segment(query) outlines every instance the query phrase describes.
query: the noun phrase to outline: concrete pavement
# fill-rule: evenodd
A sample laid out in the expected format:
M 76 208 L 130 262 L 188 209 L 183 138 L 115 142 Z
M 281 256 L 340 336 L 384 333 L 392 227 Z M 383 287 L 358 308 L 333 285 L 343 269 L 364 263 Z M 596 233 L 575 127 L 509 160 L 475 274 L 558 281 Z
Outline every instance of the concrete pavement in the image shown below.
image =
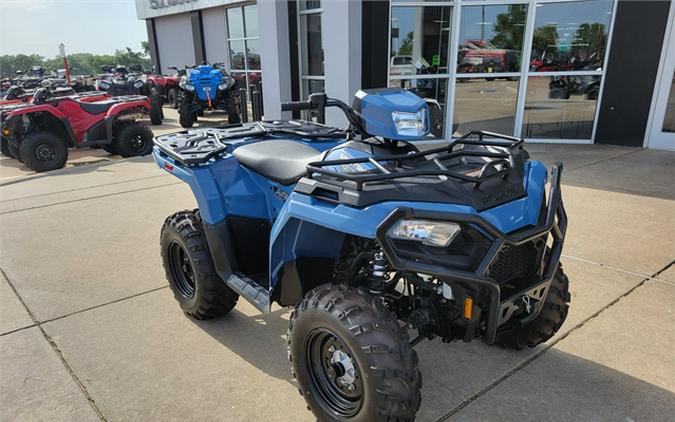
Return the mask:
M 163 219 L 174 211 L 195 206 L 188 187 L 160 171 L 145 157 L 76 167 L 45 177 L 0 180 L 0 302 L 0 420 L 204 420 L 313 420 L 290 377 L 285 349 L 285 334 L 289 311 L 284 308 L 263 316 L 241 299 L 233 313 L 214 321 L 200 322 L 187 319 L 180 311 L 166 285 L 159 256 L 158 235 Z M 569 316 L 560 333 L 544 345 L 517 353 L 477 343 L 422 342 L 417 348 L 424 380 L 423 401 L 418 420 L 670 420 L 675 408 L 674 318 L 675 292 L 675 200 L 673 192 L 675 154 L 598 146 L 530 146 L 531 155 L 547 162 L 565 159 L 564 194 L 570 221 L 563 265 L 571 280 L 572 302 Z

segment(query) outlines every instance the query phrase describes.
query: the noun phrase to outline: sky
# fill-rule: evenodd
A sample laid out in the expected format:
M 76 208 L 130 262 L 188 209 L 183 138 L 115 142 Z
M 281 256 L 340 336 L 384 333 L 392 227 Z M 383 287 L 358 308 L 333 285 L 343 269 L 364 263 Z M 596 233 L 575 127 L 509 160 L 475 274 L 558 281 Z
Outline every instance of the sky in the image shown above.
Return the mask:
M 141 50 L 141 41 L 148 41 L 145 22 L 137 19 L 134 0 L 0 0 L 0 55 L 11 54 L 37 54 L 50 58 L 57 55 L 59 43 L 64 43 L 68 54 L 85 52 L 99 54 L 108 54 L 128 46 L 135 50 Z

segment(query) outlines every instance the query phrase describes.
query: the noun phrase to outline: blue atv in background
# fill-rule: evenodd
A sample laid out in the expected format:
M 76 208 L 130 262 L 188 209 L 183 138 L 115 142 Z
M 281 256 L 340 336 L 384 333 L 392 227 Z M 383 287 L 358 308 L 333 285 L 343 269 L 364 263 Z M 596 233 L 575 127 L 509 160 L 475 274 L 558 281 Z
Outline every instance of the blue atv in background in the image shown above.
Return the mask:
M 283 111 L 315 110 L 322 115 L 328 106 L 341 109 L 351 124 L 347 131 L 299 120 L 248 123 L 241 125 L 188 131 L 156 137 L 153 155 L 157 165 L 190 185 L 199 209 L 177 212 L 166 219 L 160 234 L 161 254 L 167 278 L 176 299 L 187 316 L 199 319 L 219 317 L 233 310 L 240 295 L 263 313 L 270 311 L 273 302 L 294 308 L 288 327 L 288 356 L 301 393 L 319 421 L 412 421 L 421 404 L 421 377 L 414 345 L 423 339 L 441 338 L 445 342 L 477 339 L 515 349 L 535 346 L 553 337 L 566 319 L 570 299 L 568 281 L 559 263 L 567 225 L 560 189 L 562 164 L 554 165 L 548 199 L 545 190 L 548 173 L 542 162 L 530 160 L 521 139 L 485 132 L 472 132 L 434 149 L 419 149 L 414 142 L 425 137 L 430 127 L 427 103 L 410 92 L 390 88 L 358 92 L 352 106 L 316 93 L 308 101 L 282 104 Z
M 197 120 L 207 110 L 220 110 L 228 113 L 228 122 L 232 124 L 240 122 L 240 101 L 236 91 L 235 81 L 227 72 L 211 65 L 201 65 L 189 70 L 186 75 L 182 77 L 179 83 L 180 92 L 179 123 L 184 128 L 192 127 Z

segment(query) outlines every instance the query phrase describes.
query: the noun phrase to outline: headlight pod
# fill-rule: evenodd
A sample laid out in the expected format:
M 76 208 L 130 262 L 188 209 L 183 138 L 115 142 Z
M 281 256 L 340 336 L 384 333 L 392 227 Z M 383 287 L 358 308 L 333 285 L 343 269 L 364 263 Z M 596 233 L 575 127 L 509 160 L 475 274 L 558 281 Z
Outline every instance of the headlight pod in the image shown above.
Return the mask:
M 222 83 L 218 85 L 218 89 L 219 91 L 223 91 L 227 89 L 228 88 L 228 84 L 226 83 Z
M 110 88 L 111 86 L 108 82 L 102 81 L 101 80 L 98 84 L 101 89 L 106 90 Z
M 194 92 L 195 90 L 195 86 L 185 80 L 181 80 L 181 81 L 179 84 L 180 87 L 188 91 Z
M 427 124 L 426 109 L 422 108 L 418 112 L 413 113 L 394 111 L 391 115 L 398 134 L 402 136 L 420 137 L 425 135 L 427 131 Z
M 138 89 L 143 87 L 144 83 L 142 80 L 137 80 L 133 85 L 134 88 Z
M 389 229 L 388 234 L 391 239 L 418 241 L 425 245 L 441 247 L 447 247 L 455 238 L 460 233 L 461 229 L 458 224 L 449 222 L 442 222 L 426 220 L 400 220 Z

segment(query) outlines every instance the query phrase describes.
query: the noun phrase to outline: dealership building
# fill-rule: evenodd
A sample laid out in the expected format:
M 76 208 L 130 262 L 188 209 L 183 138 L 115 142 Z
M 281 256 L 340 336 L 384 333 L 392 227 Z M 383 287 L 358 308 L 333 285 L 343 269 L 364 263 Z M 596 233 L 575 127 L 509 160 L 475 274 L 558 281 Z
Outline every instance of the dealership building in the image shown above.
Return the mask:
M 304 99 L 311 93 L 324 91 L 330 96 L 350 102 L 358 88 L 402 87 L 434 101 L 440 127 L 436 134 L 447 139 L 470 130 L 486 130 L 515 135 L 532 142 L 613 144 L 675 150 L 675 3 L 667 0 L 441 0 L 437 1 L 419 0 L 262 0 L 257 2 L 222 0 L 136 0 L 138 18 L 146 21 L 152 61 L 163 74 L 173 73 L 169 67 L 221 62 L 242 88 L 258 87 L 262 91 L 265 119 L 287 117 L 280 111 L 279 102 Z M 344 125 L 340 113 L 328 113 L 328 124 Z

